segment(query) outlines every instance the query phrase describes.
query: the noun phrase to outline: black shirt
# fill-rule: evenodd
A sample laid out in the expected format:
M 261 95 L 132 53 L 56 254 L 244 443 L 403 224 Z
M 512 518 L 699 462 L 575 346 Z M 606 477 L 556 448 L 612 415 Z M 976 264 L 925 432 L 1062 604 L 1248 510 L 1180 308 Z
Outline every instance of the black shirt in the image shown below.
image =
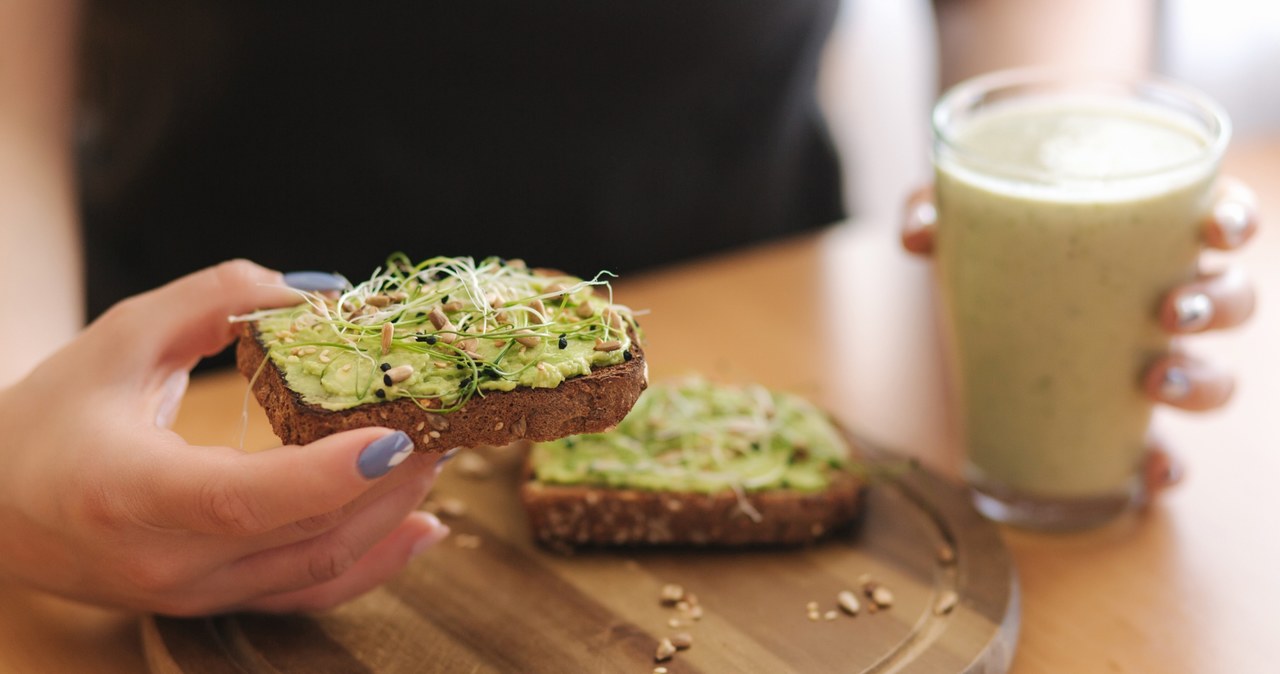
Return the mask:
M 827 224 L 842 218 L 837 161 L 815 101 L 818 56 L 835 14 L 837 0 L 753 0 L 301 3 L 179 0 L 158 4 L 117 0 L 90 8 L 84 72 L 87 96 L 81 191 L 91 316 L 118 300 L 224 258 L 247 257 L 281 270 L 318 269 L 364 279 L 391 251 L 402 250 L 415 259 L 436 255 L 503 255 L 588 276 L 603 268 L 622 273 Z

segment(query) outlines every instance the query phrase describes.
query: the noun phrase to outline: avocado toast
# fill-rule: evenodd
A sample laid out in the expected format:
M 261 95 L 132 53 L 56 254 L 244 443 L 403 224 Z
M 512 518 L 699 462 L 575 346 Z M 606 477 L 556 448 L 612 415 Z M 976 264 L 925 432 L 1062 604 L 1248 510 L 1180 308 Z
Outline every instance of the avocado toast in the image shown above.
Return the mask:
M 572 437 L 537 445 L 530 450 L 520 494 L 536 539 L 558 545 L 634 545 L 653 544 L 732 545 L 808 543 L 851 524 L 859 513 L 864 484 L 848 441 L 826 414 L 800 397 L 755 386 L 725 386 L 694 378 L 646 390 L 627 417 L 612 432 Z
M 398 253 L 368 280 L 339 293 L 301 292 L 299 305 L 233 318 L 244 323 L 237 347 L 237 363 L 282 441 L 301 445 L 342 430 L 375 425 L 406 431 L 420 452 L 506 443 L 521 439 L 540 441 L 610 428 L 624 416 L 647 385 L 647 372 L 638 327 L 629 309 L 612 303 L 610 285 L 600 276 L 588 281 L 551 270 L 531 269 L 518 260 L 436 257 L 415 265 Z

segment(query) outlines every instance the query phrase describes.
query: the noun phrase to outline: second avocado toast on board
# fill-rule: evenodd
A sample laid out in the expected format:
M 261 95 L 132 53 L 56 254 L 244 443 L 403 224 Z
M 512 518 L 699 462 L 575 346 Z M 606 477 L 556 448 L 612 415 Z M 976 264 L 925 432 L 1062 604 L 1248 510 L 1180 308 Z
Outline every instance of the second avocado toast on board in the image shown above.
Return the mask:
M 754 386 L 724 386 L 693 377 L 671 385 L 659 385 L 647 390 L 614 432 L 566 438 L 532 447 L 520 493 L 536 539 L 558 545 L 640 545 L 651 544 L 732 545 L 808 543 L 853 524 L 859 514 L 865 484 L 849 442 L 825 413 L 798 396 Z

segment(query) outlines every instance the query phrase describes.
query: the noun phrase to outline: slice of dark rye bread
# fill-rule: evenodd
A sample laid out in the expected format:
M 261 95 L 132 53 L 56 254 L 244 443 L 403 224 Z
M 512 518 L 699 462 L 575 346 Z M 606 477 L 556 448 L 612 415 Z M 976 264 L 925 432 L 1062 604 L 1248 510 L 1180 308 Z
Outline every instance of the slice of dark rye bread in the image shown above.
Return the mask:
M 632 334 L 630 360 L 593 370 L 590 374 L 568 378 L 553 389 L 520 387 L 510 392 L 492 391 L 472 397 L 460 410 L 444 414 L 424 411 L 410 398 L 361 405 L 336 412 L 305 402 L 299 394 L 288 387 L 281 371 L 268 359 L 254 322 L 245 322 L 236 347 L 237 369 L 252 382 L 253 392 L 266 413 L 277 436 L 286 444 L 306 444 L 336 432 L 378 425 L 404 431 L 415 441 L 415 451 L 443 452 L 453 448 L 508 444 L 517 440 L 548 441 L 571 435 L 606 431 L 622 420 L 648 384 L 647 367 L 643 350 Z
M 536 540 L 552 546 L 596 546 L 683 545 L 706 546 L 791 545 L 809 544 L 831 533 L 853 527 L 861 512 L 866 483 L 859 475 L 846 471 L 834 471 L 829 486 L 819 493 L 782 489 L 748 492 L 740 496 L 731 491 L 715 493 L 678 492 L 551 484 L 537 481 L 526 458 L 525 477 L 519 492 Z

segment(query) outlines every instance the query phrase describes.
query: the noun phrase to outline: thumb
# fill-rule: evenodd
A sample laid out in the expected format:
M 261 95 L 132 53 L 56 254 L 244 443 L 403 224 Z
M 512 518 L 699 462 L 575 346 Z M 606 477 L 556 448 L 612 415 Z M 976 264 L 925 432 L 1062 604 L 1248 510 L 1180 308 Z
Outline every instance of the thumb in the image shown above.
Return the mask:
M 151 471 L 151 492 L 146 499 L 148 520 L 162 526 L 174 526 L 207 533 L 244 536 L 261 534 L 290 523 L 340 510 L 376 484 L 378 479 L 409 458 L 415 446 L 405 433 L 377 427 L 337 433 L 305 446 L 289 446 L 248 454 L 227 448 L 207 447 L 199 451 L 166 451 L 163 457 L 169 469 Z
M 258 309 L 291 305 L 302 301 L 298 293 L 286 287 L 282 274 L 245 260 L 232 260 L 188 275 L 161 287 L 119 303 L 90 328 L 91 332 L 106 332 L 105 337 L 117 345 L 127 344 L 130 348 L 120 351 L 136 359 L 131 365 L 146 367 L 167 365 L 188 370 L 199 358 L 217 353 L 231 341 L 238 328 L 228 318 Z

